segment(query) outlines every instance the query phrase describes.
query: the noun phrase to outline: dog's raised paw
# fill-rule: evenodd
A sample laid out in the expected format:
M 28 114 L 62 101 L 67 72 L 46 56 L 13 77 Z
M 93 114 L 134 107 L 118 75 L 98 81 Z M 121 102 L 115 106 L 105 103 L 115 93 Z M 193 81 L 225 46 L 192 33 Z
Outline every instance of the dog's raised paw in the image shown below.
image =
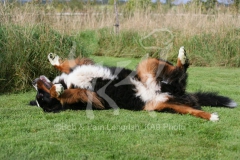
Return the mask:
M 58 98 L 64 91 L 64 86 L 63 88 L 62 84 L 55 84 L 51 87 L 50 92 L 51 97 Z
M 54 87 L 55 85 L 55 90 L 58 96 L 60 96 L 64 91 L 64 86 L 63 88 L 62 84 L 55 84 Z
M 58 55 L 53 53 L 49 53 L 48 55 L 48 59 L 52 66 L 53 64 L 53 66 L 56 65 L 60 65 L 59 59 L 60 59 Z
M 212 113 L 210 118 L 211 119 L 209 120 L 214 122 L 219 120 L 219 117 L 217 113 Z
M 180 46 L 178 57 L 182 64 L 183 65 L 186 63 L 187 59 L 186 52 L 184 48 L 184 46 L 182 46 L 181 48 Z

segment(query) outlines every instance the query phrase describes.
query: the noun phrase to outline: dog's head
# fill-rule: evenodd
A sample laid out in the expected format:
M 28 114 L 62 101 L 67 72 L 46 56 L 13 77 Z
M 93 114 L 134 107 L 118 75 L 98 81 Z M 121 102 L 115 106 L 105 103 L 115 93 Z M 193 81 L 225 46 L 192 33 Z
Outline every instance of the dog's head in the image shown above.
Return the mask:
M 36 96 L 36 100 L 29 103 L 32 105 L 37 105 L 37 106 L 42 108 L 44 112 L 60 112 L 58 111 L 62 110 L 62 104 L 56 98 L 52 98 L 49 91 L 53 84 L 51 82 L 46 76 L 40 76 L 40 77 L 35 79 L 32 83 L 37 92 Z

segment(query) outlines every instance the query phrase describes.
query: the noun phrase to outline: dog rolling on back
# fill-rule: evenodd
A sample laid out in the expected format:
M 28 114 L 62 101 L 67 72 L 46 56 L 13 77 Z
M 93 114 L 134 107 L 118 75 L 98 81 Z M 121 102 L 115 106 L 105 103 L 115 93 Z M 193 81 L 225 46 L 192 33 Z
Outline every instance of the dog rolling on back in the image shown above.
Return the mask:
M 40 107 L 42 107 L 44 111 L 53 112 L 69 109 L 89 109 L 89 105 L 94 109 L 103 109 L 120 108 L 132 110 L 163 111 L 169 111 L 183 114 L 187 114 L 213 121 L 218 121 L 220 117 L 215 113 L 212 114 L 201 110 L 201 106 L 225 107 L 232 108 L 236 107 L 237 105 L 234 101 L 227 97 L 221 96 L 215 93 L 209 92 L 186 93 L 187 78 L 188 76 L 186 71 L 189 65 L 185 50 L 182 46 L 179 50 L 178 60 L 175 66 L 168 62 L 163 60 L 153 58 L 149 58 L 140 62 L 135 71 L 123 68 L 98 66 L 88 59 L 78 59 L 61 61 L 57 55 L 51 53 L 48 57 L 51 64 L 60 71 L 63 73 L 59 76 L 57 76 L 51 83 L 46 77 L 42 76 L 34 81 L 34 85 L 36 86 L 38 92 L 36 99 Z

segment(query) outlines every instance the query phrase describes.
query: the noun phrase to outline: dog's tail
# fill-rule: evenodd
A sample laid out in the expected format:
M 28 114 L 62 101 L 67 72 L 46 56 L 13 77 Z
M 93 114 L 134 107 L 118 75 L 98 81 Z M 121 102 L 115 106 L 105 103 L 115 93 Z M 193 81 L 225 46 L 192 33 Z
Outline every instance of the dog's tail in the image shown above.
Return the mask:
M 194 97 L 196 97 L 198 101 L 199 105 L 204 106 L 221 107 L 235 108 L 237 105 L 237 103 L 231 99 L 227 97 L 218 95 L 216 92 L 196 92 L 198 93 L 193 93 Z

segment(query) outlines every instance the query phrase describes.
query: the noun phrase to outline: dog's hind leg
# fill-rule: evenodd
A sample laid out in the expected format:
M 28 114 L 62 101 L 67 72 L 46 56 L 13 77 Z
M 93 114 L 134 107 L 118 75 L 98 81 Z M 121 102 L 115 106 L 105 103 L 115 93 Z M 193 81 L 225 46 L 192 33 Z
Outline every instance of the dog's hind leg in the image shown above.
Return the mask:
M 154 58 L 149 58 L 140 62 L 137 68 L 137 73 L 138 77 L 141 81 L 143 83 L 147 85 L 149 82 L 147 81 L 150 81 L 150 83 L 153 81 L 157 82 L 158 81 L 165 83 L 169 83 L 171 80 L 171 75 L 174 75 L 175 80 L 177 75 L 179 77 L 183 76 L 180 74 L 185 74 L 186 71 L 189 65 L 189 64 L 184 47 L 180 47 L 178 56 L 177 65 L 175 66 L 168 62 L 163 60 L 161 60 Z
M 208 120 L 213 121 L 218 121 L 219 119 L 218 115 L 215 113 L 211 113 L 213 114 L 200 110 L 198 110 L 186 105 L 181 105 L 173 104 L 165 102 L 163 103 L 159 103 L 155 104 L 154 102 L 150 102 L 145 105 L 144 110 L 151 111 L 163 111 L 169 109 L 167 110 L 172 110 L 177 113 L 182 114 L 188 114 Z

